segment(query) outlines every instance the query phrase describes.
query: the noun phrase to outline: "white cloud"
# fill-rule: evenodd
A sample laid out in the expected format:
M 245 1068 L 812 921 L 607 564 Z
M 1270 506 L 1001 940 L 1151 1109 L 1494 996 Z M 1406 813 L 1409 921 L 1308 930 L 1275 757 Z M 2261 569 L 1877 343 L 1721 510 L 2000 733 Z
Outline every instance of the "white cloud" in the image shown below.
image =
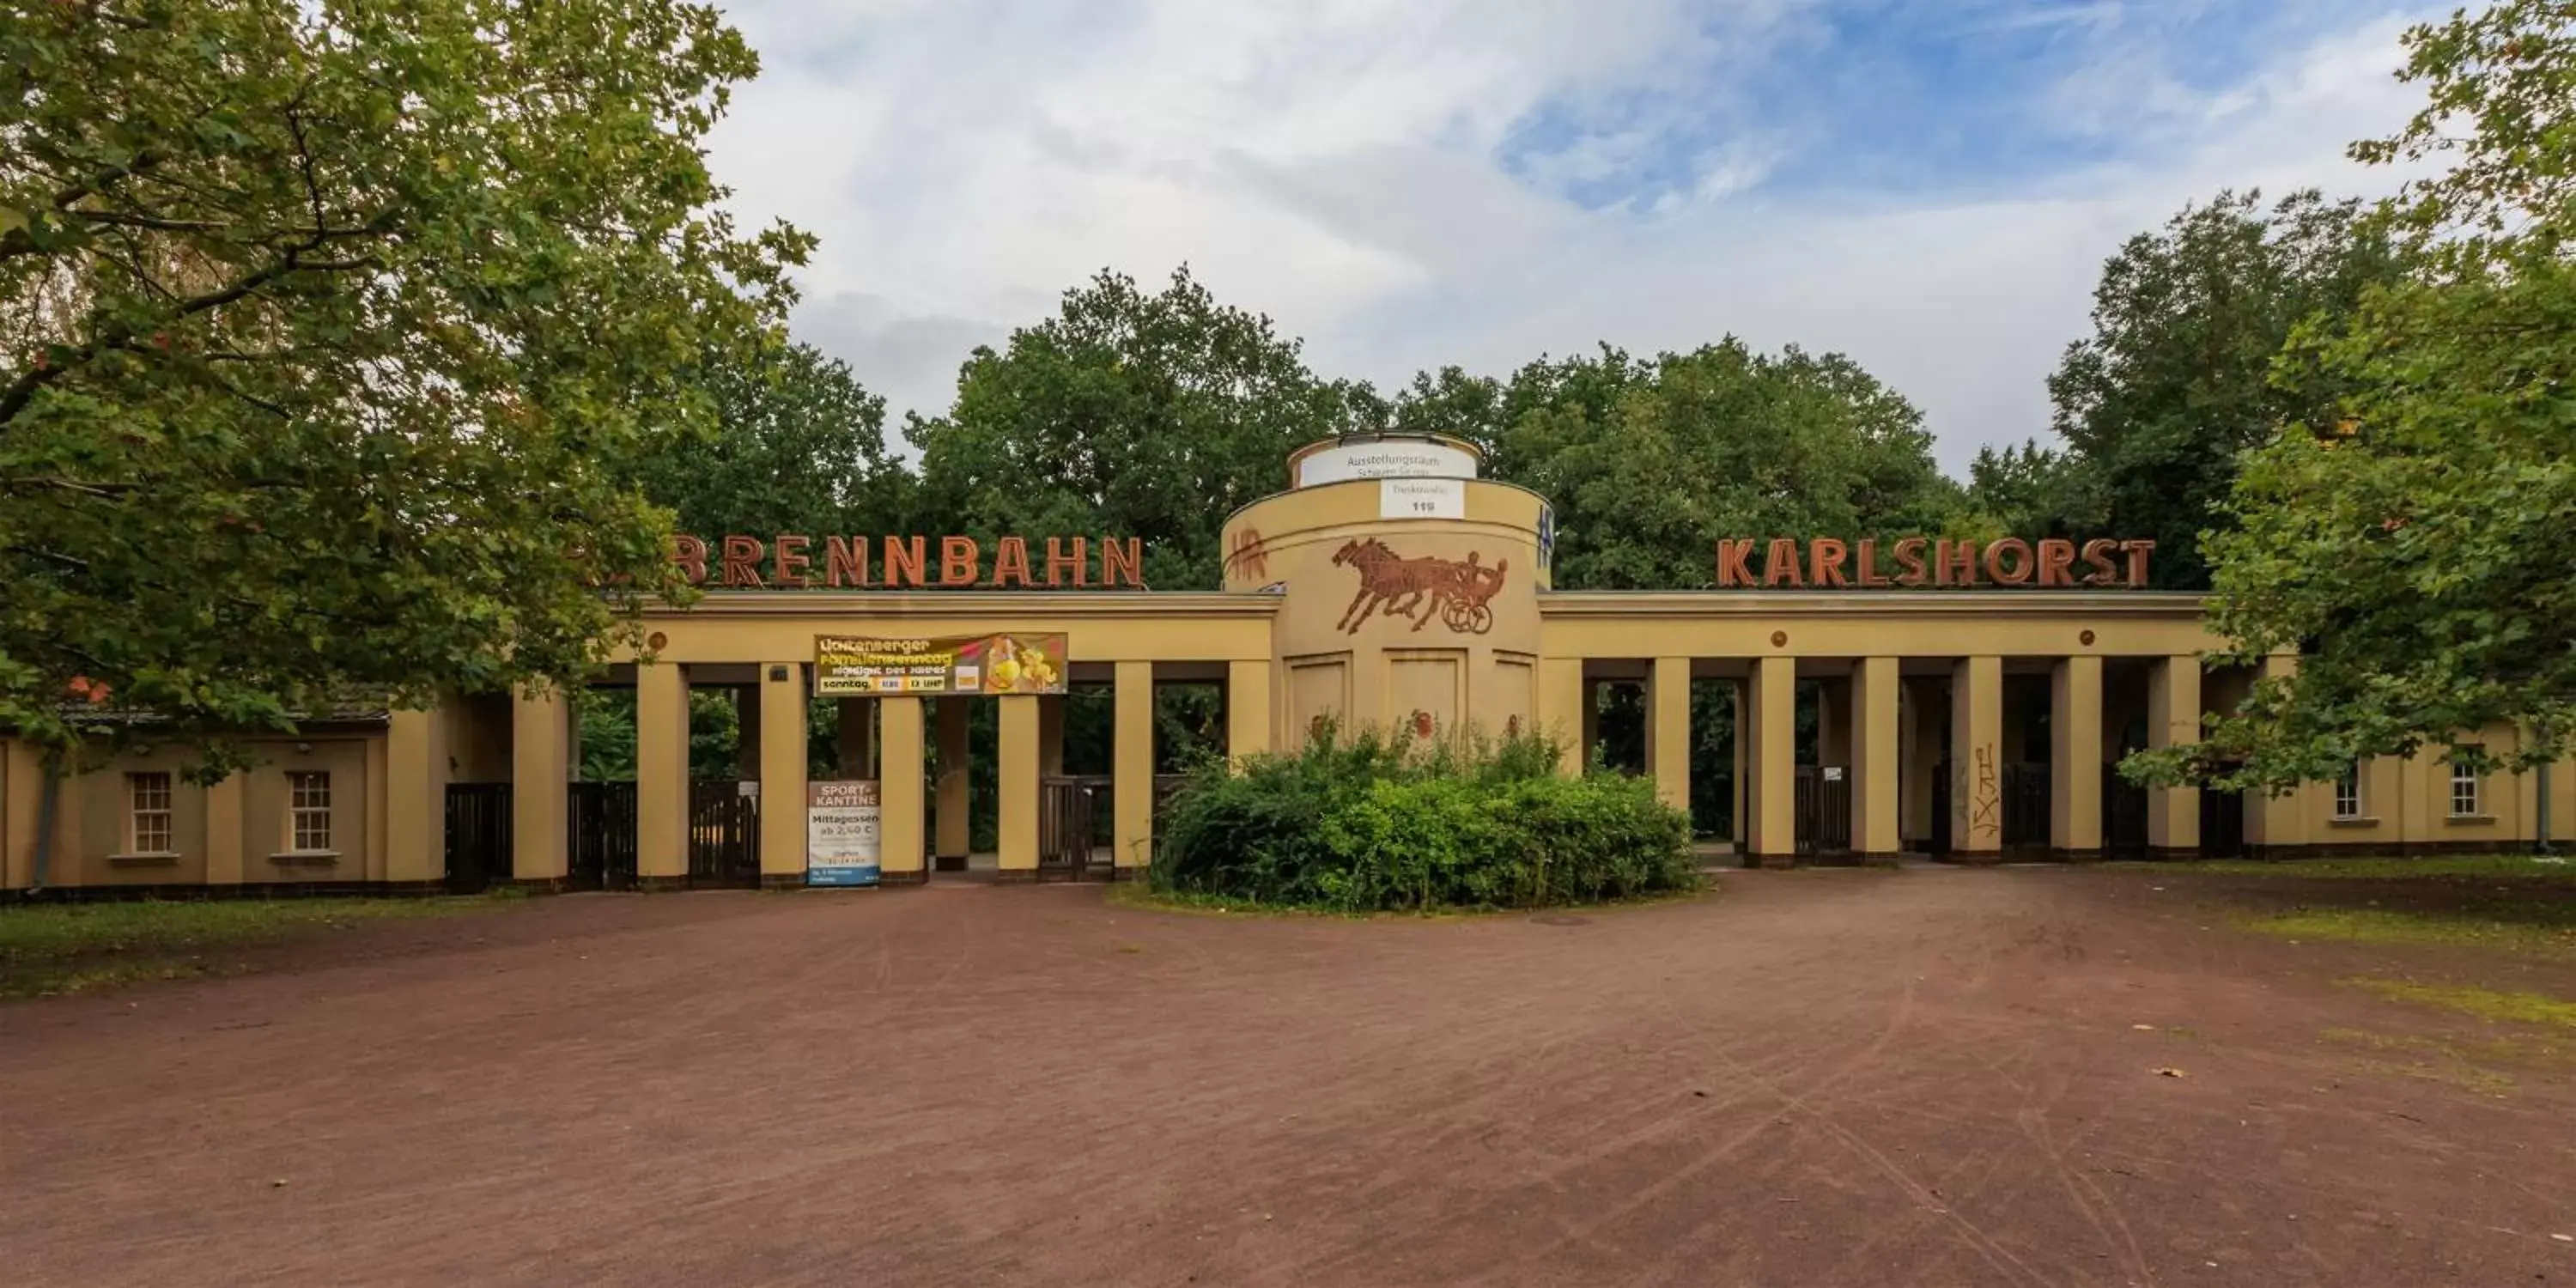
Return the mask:
M 1989 190 L 1968 175 L 1949 191 L 1773 197 L 1761 183 L 1792 150 L 1835 141 L 1779 133 L 1728 107 L 1728 73 L 1817 30 L 1790 0 L 1760 0 L 1695 14 L 1678 0 L 1264 4 L 1150 0 L 1041 6 L 970 0 L 841 6 L 817 19 L 791 0 L 737 0 L 730 8 L 768 63 L 714 140 L 714 163 L 744 216 L 781 216 L 821 235 L 796 330 L 845 359 L 899 411 L 944 409 L 965 349 L 1049 313 L 1059 292 L 1107 265 L 1153 282 L 1183 260 L 1223 299 L 1276 316 L 1323 372 L 1399 384 L 1418 368 L 1453 362 L 1487 372 L 1605 340 L 1636 350 L 1691 346 L 1724 335 L 1848 352 L 1923 406 L 1954 470 L 1981 444 L 2046 433 L 2045 375 L 2084 322 L 2097 267 L 2122 238 L 2225 186 L 2385 188 L 2341 159 L 2344 143 L 2400 121 L 2415 92 L 2394 83 L 2396 19 L 2360 21 L 2216 91 L 2188 89 L 2149 57 L 2112 55 L 2029 107 L 2138 136 L 2126 156 Z M 1665 125 L 1658 110 L 1744 124 L 1740 134 L 1695 146 L 1689 179 L 1660 199 L 1587 210 L 1557 194 L 1633 165 Z M 1576 127 L 1570 138 L 1508 171 L 1497 154 L 1542 109 Z M 2119 6 L 2102 5 L 2086 21 L 2114 27 Z

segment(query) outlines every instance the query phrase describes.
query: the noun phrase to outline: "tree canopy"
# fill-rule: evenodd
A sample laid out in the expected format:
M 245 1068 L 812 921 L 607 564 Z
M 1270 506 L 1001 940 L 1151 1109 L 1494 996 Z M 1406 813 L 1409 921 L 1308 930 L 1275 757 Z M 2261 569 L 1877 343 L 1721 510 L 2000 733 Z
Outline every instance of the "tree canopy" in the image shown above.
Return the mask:
M 83 711 L 140 710 L 190 738 L 279 725 L 352 692 L 423 702 L 443 686 L 478 689 L 576 676 L 618 638 L 625 610 L 668 585 L 667 517 L 618 480 L 614 464 L 713 414 L 694 377 L 710 353 L 741 352 L 777 326 L 806 238 L 783 226 L 744 236 L 722 214 L 701 141 L 757 58 L 711 8 L 667 0 L 158 3 L 148 0 L 0 0 L 0 448 L 0 721 L 56 749 L 75 745 Z
M 2362 161 L 2451 158 L 2453 168 L 2409 185 L 2383 212 L 2423 266 L 2410 278 L 2367 290 L 2349 326 L 2304 325 L 2279 363 L 2286 381 L 2320 372 L 2344 388 L 2336 403 L 2248 456 L 2229 507 L 2240 529 L 2214 537 L 2214 624 L 2240 661 L 2295 647 L 2304 654 L 2296 681 L 2259 685 L 2243 711 L 2218 722 L 2201 751 L 2148 761 L 2145 771 L 2274 785 L 2333 775 L 2356 757 L 2471 741 L 2450 753 L 2473 763 L 2490 758 L 2479 733 L 2500 723 L 2521 726 L 2520 747 L 2500 758 L 2513 767 L 2564 758 L 2576 736 L 2576 425 L 2576 265 L 2568 253 L 2576 223 L 2576 11 L 2561 3 L 2520 0 L 2409 31 L 2404 79 L 2425 82 L 2432 103 L 2399 134 L 2353 148 Z

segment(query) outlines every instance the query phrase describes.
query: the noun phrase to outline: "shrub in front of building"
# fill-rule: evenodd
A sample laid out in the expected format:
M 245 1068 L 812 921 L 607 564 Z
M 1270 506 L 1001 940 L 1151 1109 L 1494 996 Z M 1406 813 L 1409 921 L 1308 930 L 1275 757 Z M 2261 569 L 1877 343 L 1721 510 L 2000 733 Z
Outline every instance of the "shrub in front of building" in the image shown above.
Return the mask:
M 1600 902 L 1697 888 L 1687 815 L 1660 802 L 1649 780 L 1598 772 L 1574 779 L 1555 774 L 1559 748 L 1544 737 L 1425 744 L 1364 732 L 1352 738 L 1321 737 L 1300 753 L 1251 757 L 1237 774 L 1220 762 L 1203 768 L 1168 802 L 1152 872 L 1156 888 L 1169 893 L 1353 912 L 1447 908 L 1527 908 Z

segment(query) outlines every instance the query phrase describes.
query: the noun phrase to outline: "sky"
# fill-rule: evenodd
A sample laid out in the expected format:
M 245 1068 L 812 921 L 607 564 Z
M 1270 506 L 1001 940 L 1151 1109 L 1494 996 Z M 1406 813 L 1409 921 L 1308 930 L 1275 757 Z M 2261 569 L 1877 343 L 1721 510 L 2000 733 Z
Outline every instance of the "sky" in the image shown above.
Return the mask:
M 2395 81 L 2400 30 L 2437 7 L 2389 0 L 1066 0 L 726 0 L 724 8 L 764 58 L 709 145 L 737 219 L 783 218 L 820 237 L 790 330 L 850 365 L 895 411 L 944 412 L 966 352 L 1052 314 L 1062 293 L 1108 267 L 1155 286 L 1183 263 L 1224 302 L 1273 316 L 1320 374 L 1399 386 L 1418 370 L 1454 364 L 1487 375 L 1606 342 L 1643 354 L 1740 336 L 1758 348 L 1845 352 L 1922 407 L 1943 466 L 1959 474 L 1980 445 L 2050 438 L 2045 377 L 2084 334 L 2098 269 L 2123 240 L 2224 189 L 2381 194 L 2394 180 L 2344 159 L 2349 141 L 2390 132 L 2420 103 L 2419 90 Z

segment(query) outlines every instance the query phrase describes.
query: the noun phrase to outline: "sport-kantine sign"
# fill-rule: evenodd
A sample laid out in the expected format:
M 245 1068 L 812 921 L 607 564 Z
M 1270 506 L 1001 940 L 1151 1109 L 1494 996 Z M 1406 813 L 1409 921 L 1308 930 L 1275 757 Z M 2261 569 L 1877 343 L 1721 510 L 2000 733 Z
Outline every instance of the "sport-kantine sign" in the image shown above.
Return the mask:
M 1142 588 L 1142 539 L 1101 538 L 1096 547 L 1084 537 L 1047 537 L 1037 552 L 1021 537 L 1004 537 L 995 542 L 989 561 L 979 541 L 969 537 L 885 537 L 873 546 L 870 537 L 779 535 L 766 538 L 735 534 L 711 542 L 688 534 L 675 537 L 672 557 L 691 584 L 735 588 L 1065 588 Z
M 1720 539 L 1716 548 L 1717 587 L 1836 588 L 1942 587 L 2141 588 L 2148 584 L 2148 559 L 2156 544 L 2153 540 L 2028 541 L 2014 537 L 1989 542 L 1909 537 L 1884 544 L 1874 540 Z

